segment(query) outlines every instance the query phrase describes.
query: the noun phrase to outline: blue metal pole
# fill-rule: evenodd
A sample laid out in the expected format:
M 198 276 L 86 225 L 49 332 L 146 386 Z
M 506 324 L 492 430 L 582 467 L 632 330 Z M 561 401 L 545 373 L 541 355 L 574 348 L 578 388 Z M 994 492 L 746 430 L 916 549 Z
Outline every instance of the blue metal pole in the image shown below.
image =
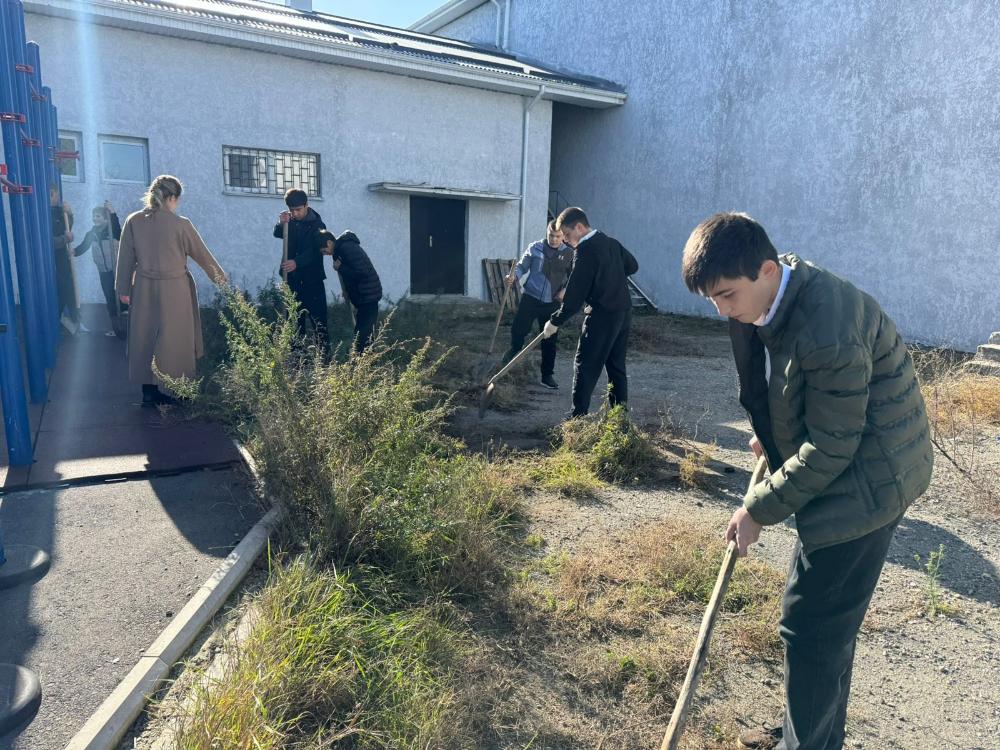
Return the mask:
M 55 282 L 55 266 L 52 215 L 48 197 L 50 185 L 56 185 L 61 199 L 61 180 L 52 178 L 49 157 L 54 150 L 48 136 L 48 126 L 50 119 L 50 103 L 44 96 L 41 75 L 39 46 L 34 42 L 28 42 L 26 46 L 27 60 L 33 71 L 30 76 L 31 86 L 31 115 L 29 119 L 30 135 L 42 145 L 32 149 L 36 165 L 36 175 L 40 185 L 39 190 L 45 199 L 39 205 L 44 207 L 41 226 L 43 246 L 49 250 L 42 254 L 44 299 L 48 300 L 48 307 L 58 306 Z M 58 316 L 46 316 L 48 366 L 54 368 L 59 334 Z
M 25 343 L 30 398 L 33 403 L 43 403 L 47 396 L 47 384 L 45 376 L 47 346 L 46 342 L 44 297 L 39 294 L 42 269 L 39 242 L 37 235 L 37 195 L 11 192 L 9 202 L 12 220 L 12 229 Z M 26 91 L 25 74 L 16 68 L 23 63 L 14 44 L 14 31 L 17 25 L 13 16 L 21 10 L 20 6 L 5 2 L 0 5 L 3 11 L 2 22 L 3 32 L 0 37 L 0 111 L 11 115 L 1 123 L 9 181 L 16 185 L 33 185 L 31 163 L 24 153 L 21 131 L 25 124 L 17 121 L 21 116 L 27 117 L 27 102 L 19 94 Z
M 12 8 L 10 29 L 12 35 L 11 48 L 15 57 L 17 74 L 15 81 L 19 105 L 28 116 L 27 122 L 21 129 L 21 148 L 22 160 L 33 189 L 30 205 L 34 224 L 29 225 L 34 240 L 30 246 L 38 271 L 36 291 L 43 313 L 41 318 L 45 323 L 45 331 L 52 340 L 46 342 L 46 351 L 52 354 L 46 359 L 49 367 L 54 366 L 55 349 L 59 331 L 59 306 L 55 286 L 55 264 L 51 228 L 51 212 L 41 144 L 39 137 L 39 122 L 36 105 L 38 92 L 34 84 L 36 72 L 29 57 L 30 51 L 26 42 L 23 3 L 19 0 L 6 0 Z
M 23 376 L 23 369 L 17 321 L 5 216 L 0 205 L 0 400 L 2 406 L 9 464 L 13 466 L 29 465 L 32 461 L 31 427 L 28 415 Z M 3 561 L 2 539 L 0 540 L 0 565 Z M 18 196 L 12 196 L 12 200 L 16 200 Z

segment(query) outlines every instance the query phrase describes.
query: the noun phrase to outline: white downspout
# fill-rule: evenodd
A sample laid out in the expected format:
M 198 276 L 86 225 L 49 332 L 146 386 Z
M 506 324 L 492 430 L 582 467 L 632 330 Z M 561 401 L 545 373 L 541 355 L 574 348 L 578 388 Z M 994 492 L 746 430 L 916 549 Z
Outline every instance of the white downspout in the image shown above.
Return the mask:
M 502 9 L 499 0 L 490 0 L 496 8 L 497 14 L 496 19 L 495 46 L 499 49 L 504 49 L 501 45 L 501 17 Z
M 526 203 L 528 154 L 530 111 L 535 104 L 545 93 L 545 88 L 543 84 L 531 100 L 524 103 L 522 123 L 522 148 L 520 198 L 518 229 L 518 243 L 517 252 L 519 253 L 523 250 L 525 243 Z
M 504 16 L 504 25 L 502 49 L 507 50 L 509 42 L 510 15 L 511 11 L 511 0 L 506 0 L 506 6 Z

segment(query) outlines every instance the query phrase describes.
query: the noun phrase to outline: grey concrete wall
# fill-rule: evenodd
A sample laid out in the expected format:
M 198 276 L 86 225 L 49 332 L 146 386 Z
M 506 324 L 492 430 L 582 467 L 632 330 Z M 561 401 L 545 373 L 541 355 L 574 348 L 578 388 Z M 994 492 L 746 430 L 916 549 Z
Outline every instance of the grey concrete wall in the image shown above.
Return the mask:
M 667 310 L 711 314 L 709 305 L 689 295 L 679 280 L 680 253 L 689 231 L 716 210 L 747 210 L 764 224 L 779 250 L 794 251 L 852 280 L 880 300 L 908 339 L 972 349 L 1000 325 L 1000 296 L 996 279 L 1000 218 L 1000 116 L 996 83 L 1000 78 L 1000 15 L 995 2 L 938 3 L 922 0 L 905 3 L 819 0 L 808 4 L 783 0 L 738 3 L 727 0 L 678 0 L 670 3 L 533 0 L 513 0 L 509 46 L 555 64 L 624 83 L 630 98 L 622 109 L 602 112 L 557 106 L 554 127 L 552 187 L 590 210 L 596 223 L 635 250 L 642 267 L 637 278 Z
M 470 12 L 457 19 L 447 26 L 447 35 L 440 32 L 434 32 L 438 35 L 445 35 L 453 38 L 475 43 L 495 46 L 497 37 L 496 30 L 497 7 L 491 2 L 487 1 Z M 501 13 L 501 35 L 503 20 Z
M 311 202 L 333 231 L 354 230 L 374 260 L 388 298 L 399 299 L 410 287 L 409 197 L 368 192 L 367 185 L 379 181 L 414 182 L 519 194 L 523 97 L 291 58 L 249 50 L 104 27 L 82 26 L 72 21 L 28 14 L 28 35 L 41 44 L 43 72 L 59 110 L 61 128 L 84 132 L 85 183 L 65 182 L 65 198 L 75 207 L 78 239 L 90 226 L 90 208 L 110 198 L 123 216 L 140 207 L 141 188 L 101 183 L 97 153 L 97 133 L 148 138 L 151 174 L 175 173 L 186 185 L 180 212 L 190 218 L 236 283 L 254 290 L 275 274 L 281 243 L 270 235 L 282 202 L 280 198 L 223 194 L 222 145 L 230 145 L 321 153 L 322 198 Z M 466 288 L 473 297 L 483 293 L 481 258 L 514 256 L 517 251 L 518 204 L 469 201 Z M 544 231 L 548 191 L 551 103 L 541 101 L 532 111 L 527 208 L 531 235 Z M 97 274 L 89 255 L 76 260 L 84 301 L 102 301 Z M 212 293 L 203 274 L 194 271 L 204 296 Z M 340 293 L 335 280 L 328 280 L 328 293 Z

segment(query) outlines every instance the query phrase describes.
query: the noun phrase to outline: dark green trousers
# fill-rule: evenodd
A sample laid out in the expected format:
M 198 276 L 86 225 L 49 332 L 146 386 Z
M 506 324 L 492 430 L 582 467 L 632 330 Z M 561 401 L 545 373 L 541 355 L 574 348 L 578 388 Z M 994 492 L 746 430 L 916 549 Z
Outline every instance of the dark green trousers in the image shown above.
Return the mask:
M 807 553 L 798 545 L 790 567 L 784 595 L 779 631 L 785 646 L 784 677 L 786 707 L 782 739 L 776 750 L 840 750 L 843 745 L 856 639 L 883 567 L 898 520 L 859 539 Z

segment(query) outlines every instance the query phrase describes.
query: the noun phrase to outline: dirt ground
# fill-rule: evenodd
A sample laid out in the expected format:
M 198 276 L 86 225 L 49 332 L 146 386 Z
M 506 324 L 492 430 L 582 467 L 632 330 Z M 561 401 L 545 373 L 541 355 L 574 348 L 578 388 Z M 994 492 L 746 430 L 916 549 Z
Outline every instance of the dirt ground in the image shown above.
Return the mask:
M 956 471 L 939 454 L 932 487 L 908 513 L 897 534 L 858 645 L 848 724 L 848 747 L 873 749 L 957 748 L 983 750 L 1000 747 L 1000 707 L 995 688 L 1000 681 L 1000 537 L 994 512 L 981 506 Z M 528 498 L 532 532 L 545 540 L 545 553 L 586 551 L 666 518 L 685 518 L 721 533 L 732 511 L 740 504 L 753 462 L 746 445 L 751 433 L 736 397 L 736 377 L 723 327 L 710 322 L 662 316 L 642 323 L 644 333 L 629 353 L 630 411 L 634 422 L 714 445 L 708 480 L 702 489 L 687 489 L 676 483 L 650 488 L 607 487 L 595 501 L 584 502 L 539 492 Z M 572 352 L 567 341 L 557 359 L 558 392 L 538 385 L 538 355 L 497 398 L 500 409 L 490 409 L 481 421 L 472 402 L 460 407 L 453 427 L 473 449 L 494 450 L 499 446 L 545 450 L 551 441 L 549 429 L 565 418 L 570 407 Z M 703 726 L 717 726 L 719 746 L 726 746 L 740 726 L 769 722 L 781 713 L 781 661 L 741 664 L 729 670 L 715 653 L 710 668 L 721 677 L 701 692 L 695 713 Z M 523 711 L 550 726 L 564 725 L 566 740 L 589 723 L 588 736 L 603 728 L 602 748 L 654 746 L 667 720 L 644 727 L 617 727 L 613 717 L 588 717 L 568 705 L 558 686 L 538 675 L 520 688 Z M 925 559 L 942 544 L 945 551 L 939 582 L 953 615 L 927 618 L 921 611 L 927 574 L 913 556 Z M 789 525 L 767 528 L 752 553 L 785 570 L 796 536 Z M 1000 426 L 979 433 L 979 479 L 1000 487 Z M 569 747 L 575 744 L 538 736 L 531 747 Z M 509 747 L 524 747 L 522 733 L 519 740 Z M 478 335 L 489 337 L 485 325 Z

